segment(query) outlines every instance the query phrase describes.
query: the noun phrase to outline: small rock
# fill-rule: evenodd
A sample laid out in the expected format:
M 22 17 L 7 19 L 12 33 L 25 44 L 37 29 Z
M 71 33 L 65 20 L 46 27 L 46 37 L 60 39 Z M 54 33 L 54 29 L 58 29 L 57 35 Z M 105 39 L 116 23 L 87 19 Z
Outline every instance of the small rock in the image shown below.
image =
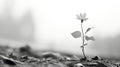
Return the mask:
M 93 60 L 100 60 L 100 57 L 96 56 L 91 59 Z
M 80 58 L 81 63 L 82 62 L 87 60 L 87 58 L 85 56 L 84 58 Z
M 98 67 L 113 67 L 108 64 L 100 62 L 96 62 L 98 63 Z
M 74 67 L 74 63 L 68 63 L 67 66 L 70 67 Z
M 29 59 L 27 55 L 20 57 L 20 61 L 24 62 L 28 60 Z
M 85 67 L 83 64 L 79 63 L 78 63 L 73 66 L 75 67 Z
M 60 56 L 60 54 L 56 53 L 48 52 L 46 52 L 41 55 L 42 57 L 43 58 L 47 58 L 58 59 Z
M 14 66 L 17 64 L 13 61 L 8 59 L 3 59 L 3 62 L 6 64 Z
M 14 59 L 14 60 L 18 60 L 17 56 L 12 53 L 10 53 L 8 57 Z

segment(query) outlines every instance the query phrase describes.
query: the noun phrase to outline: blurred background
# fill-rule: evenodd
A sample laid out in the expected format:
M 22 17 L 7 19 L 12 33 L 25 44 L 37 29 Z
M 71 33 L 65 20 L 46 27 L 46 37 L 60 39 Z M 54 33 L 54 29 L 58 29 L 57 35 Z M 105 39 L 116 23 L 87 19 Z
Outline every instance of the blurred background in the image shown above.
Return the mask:
M 84 23 L 84 30 L 88 27 L 96 27 L 87 34 L 90 36 L 94 36 L 96 40 L 97 41 L 91 42 L 88 43 L 90 44 L 85 47 L 85 52 L 89 55 L 95 55 L 106 56 L 119 57 L 120 55 L 120 48 L 119 50 L 120 44 L 120 4 L 119 0 L 0 0 L 0 41 L 1 45 L 8 45 L 14 47 L 19 47 L 28 44 L 34 49 L 39 50 L 52 50 L 71 53 L 80 54 L 82 53 L 80 48 L 81 44 L 81 40 L 80 38 L 76 39 L 71 36 L 72 32 L 80 30 L 80 21 L 78 20 L 77 19 L 76 15 L 82 13 L 86 13 L 87 15 L 88 20 Z

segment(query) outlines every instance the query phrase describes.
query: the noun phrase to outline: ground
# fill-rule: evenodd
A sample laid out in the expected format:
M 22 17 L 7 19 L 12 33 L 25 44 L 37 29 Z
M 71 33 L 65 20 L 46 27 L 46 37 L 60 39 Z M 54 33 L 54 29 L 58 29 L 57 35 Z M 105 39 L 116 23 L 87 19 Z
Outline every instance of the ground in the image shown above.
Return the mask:
M 120 62 L 119 64 L 118 61 L 113 59 L 112 60 L 108 58 L 107 59 L 103 58 L 102 58 L 98 56 L 83 58 L 82 56 L 74 55 L 66 53 L 62 53 L 53 51 L 38 51 L 32 50 L 30 46 L 27 45 L 22 47 L 17 48 L 13 48 L 8 46 L 0 46 L 0 67 L 118 67 L 120 66 Z

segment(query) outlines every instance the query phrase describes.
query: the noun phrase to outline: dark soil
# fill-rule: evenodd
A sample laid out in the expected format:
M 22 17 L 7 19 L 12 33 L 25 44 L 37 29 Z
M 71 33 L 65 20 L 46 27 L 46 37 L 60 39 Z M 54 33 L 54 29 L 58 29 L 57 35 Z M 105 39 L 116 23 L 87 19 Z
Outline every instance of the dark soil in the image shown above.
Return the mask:
M 41 50 L 40 54 L 37 52 L 33 50 L 32 50 L 30 46 L 27 45 L 19 48 L 12 48 L 8 46 L 0 46 L 0 67 L 119 67 L 120 65 L 118 62 L 115 62 L 111 60 L 107 59 L 104 58 L 104 59 L 98 56 L 92 57 L 83 58 L 79 56 L 75 55 L 56 52 L 49 51 L 48 53 L 48 51 L 44 52 L 46 51 L 42 52 Z

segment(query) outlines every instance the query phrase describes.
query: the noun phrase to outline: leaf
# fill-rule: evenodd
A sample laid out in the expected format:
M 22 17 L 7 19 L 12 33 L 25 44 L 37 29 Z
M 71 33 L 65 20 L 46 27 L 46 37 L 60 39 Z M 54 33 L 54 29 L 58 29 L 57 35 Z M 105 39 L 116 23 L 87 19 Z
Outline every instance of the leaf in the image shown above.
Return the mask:
M 91 28 L 87 28 L 86 32 L 85 33 L 85 34 L 93 28 L 95 28 L 93 27 Z
M 75 38 L 77 38 L 81 37 L 81 32 L 80 31 L 76 31 L 70 34 Z
M 88 42 L 90 40 L 95 41 L 95 39 L 92 35 L 91 37 L 85 36 L 85 38 Z

